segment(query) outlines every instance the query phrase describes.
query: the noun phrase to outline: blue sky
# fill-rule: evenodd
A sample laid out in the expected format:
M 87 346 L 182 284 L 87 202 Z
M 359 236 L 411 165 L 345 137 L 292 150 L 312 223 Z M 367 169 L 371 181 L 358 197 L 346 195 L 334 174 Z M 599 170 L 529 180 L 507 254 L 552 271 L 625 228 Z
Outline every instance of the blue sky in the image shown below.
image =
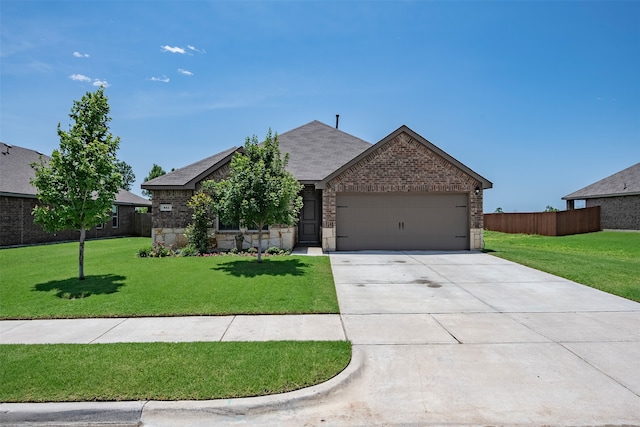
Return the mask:
M 104 83 L 111 108 L 111 132 L 121 138 L 119 157 L 132 166 L 137 178 L 134 193 L 155 162 L 166 170 L 181 167 L 235 145 L 242 145 L 247 136 L 265 137 L 268 127 L 280 134 L 316 119 L 334 126 L 336 114 L 340 114 L 340 129 L 374 144 L 404 124 L 494 183 L 494 188 L 485 192 L 485 213 L 500 207 L 506 212 L 541 211 L 548 205 L 565 208 L 561 197 L 640 161 L 640 2 L 630 1 L 486 1 L 463 2 L 433 1 L 317 1 L 62 1 L 0 0 L 0 141 L 50 154 L 58 145 L 57 123 L 66 130 L 73 101 Z

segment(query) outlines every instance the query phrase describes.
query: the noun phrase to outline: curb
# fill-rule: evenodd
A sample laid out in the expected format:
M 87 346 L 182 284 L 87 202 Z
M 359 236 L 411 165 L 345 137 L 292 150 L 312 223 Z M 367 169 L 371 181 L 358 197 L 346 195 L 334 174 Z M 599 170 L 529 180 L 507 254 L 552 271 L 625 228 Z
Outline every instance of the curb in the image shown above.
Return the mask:
M 358 346 L 352 346 L 352 358 L 347 367 L 336 376 L 321 384 L 281 394 L 233 399 L 222 399 L 203 401 L 137 401 L 115 402 L 72 402 L 50 403 L 0 403 L 0 426 L 21 424 L 26 425 L 53 425 L 68 424 L 86 425 L 132 426 L 139 426 L 153 418 L 161 418 L 166 415 L 173 416 L 192 413 L 206 413 L 235 416 L 236 415 L 257 414 L 303 406 L 313 400 L 321 398 L 335 391 L 338 387 L 346 385 L 358 377 L 364 366 L 364 351 Z

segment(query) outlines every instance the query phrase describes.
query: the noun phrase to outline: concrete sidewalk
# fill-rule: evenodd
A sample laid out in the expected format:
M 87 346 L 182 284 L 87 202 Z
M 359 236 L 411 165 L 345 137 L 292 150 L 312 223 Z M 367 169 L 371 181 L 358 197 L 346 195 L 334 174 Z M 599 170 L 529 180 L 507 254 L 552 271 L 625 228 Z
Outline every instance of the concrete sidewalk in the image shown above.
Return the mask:
M 66 343 L 83 344 L 129 342 L 134 342 L 253 341 L 286 340 L 345 340 L 340 315 L 318 314 L 316 315 L 252 315 L 171 317 L 128 318 L 61 319 L 53 320 L 18 320 L 0 321 L 0 344 L 57 344 Z
M 21 421 L 66 425 L 113 422 L 122 425 L 176 426 L 243 425 L 299 426 L 406 425 L 482 425 L 559 426 L 640 425 L 640 304 L 551 275 L 481 253 L 361 253 L 332 253 L 331 260 L 341 311 L 341 323 L 336 316 L 326 316 L 327 335 L 344 336 L 353 342 L 353 361 L 346 371 L 326 384 L 276 396 L 196 402 L 139 402 L 43 404 L 0 404 L 0 423 L 13 425 Z M 226 332 L 206 333 L 214 339 L 231 339 L 235 321 L 239 337 L 278 336 L 266 331 L 283 327 L 274 325 L 263 330 L 255 316 L 231 316 Z M 108 330 L 92 330 L 84 339 L 93 342 L 109 339 L 110 333 L 121 327 L 121 335 L 136 340 L 143 339 L 134 324 L 148 319 L 107 319 L 121 321 Z M 174 328 L 165 325 L 157 335 L 177 336 L 192 327 L 184 325 Z M 18 333 L 19 323 L 2 330 L 1 338 Z M 316 317 L 309 316 L 307 326 L 313 331 Z M 207 322 L 207 318 L 187 318 L 186 322 Z M 240 325 L 249 321 L 253 335 Z

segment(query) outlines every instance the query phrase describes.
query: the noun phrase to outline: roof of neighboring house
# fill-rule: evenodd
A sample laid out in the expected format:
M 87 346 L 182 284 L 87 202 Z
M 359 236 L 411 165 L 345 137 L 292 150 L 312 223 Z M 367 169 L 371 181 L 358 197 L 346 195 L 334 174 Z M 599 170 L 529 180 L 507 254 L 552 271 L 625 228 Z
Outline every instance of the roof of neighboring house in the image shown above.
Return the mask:
M 377 143 L 358 155 L 347 163 L 324 178 L 316 187 L 323 189 L 330 180 L 339 175 L 352 166 L 376 150 L 381 146 L 392 140 L 402 133 L 406 133 L 413 139 L 421 143 L 441 157 L 481 183 L 484 189 L 493 188 L 492 182 L 481 176 L 418 134 L 405 125 L 399 128 Z
M 316 120 L 297 128 L 278 135 L 278 139 L 281 153 L 290 153 L 288 169 L 301 183 L 314 183 L 321 180 L 364 151 L 371 147 L 370 143 Z
M 141 187 L 148 190 L 159 189 L 195 189 L 195 184 L 209 175 L 217 169 L 228 162 L 239 148 L 233 147 L 222 152 L 199 161 L 143 183 Z
M 605 197 L 640 195 L 640 162 L 623 170 L 583 188 L 563 197 L 562 200 L 578 200 Z
M 36 188 L 30 184 L 31 179 L 35 178 L 35 172 L 30 165 L 35 162 L 40 162 L 41 159 L 48 163 L 50 157 L 33 150 L 0 142 L 0 195 L 4 196 L 36 198 Z M 125 190 L 121 189 L 116 196 L 115 203 L 121 205 L 146 206 L 152 206 L 150 201 Z

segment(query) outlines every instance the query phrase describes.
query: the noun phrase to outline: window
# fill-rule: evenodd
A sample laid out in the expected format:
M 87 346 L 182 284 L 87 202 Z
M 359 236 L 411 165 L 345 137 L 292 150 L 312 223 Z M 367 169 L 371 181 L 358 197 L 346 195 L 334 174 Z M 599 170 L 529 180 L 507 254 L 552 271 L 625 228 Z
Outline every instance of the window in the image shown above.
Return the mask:
M 102 222 L 100 225 L 99 223 L 96 227 L 96 229 L 102 229 L 104 228 L 104 224 Z
M 112 208 L 112 227 L 114 228 L 118 228 L 119 226 L 118 211 L 118 207 L 117 205 L 113 205 Z
M 218 219 L 218 231 L 239 231 L 240 229 L 239 224 L 226 224 L 222 222 Z M 265 225 L 262 230 L 264 231 L 268 231 L 268 225 Z M 253 228 L 249 228 L 248 232 L 249 231 L 257 231 L 257 230 L 254 226 Z

